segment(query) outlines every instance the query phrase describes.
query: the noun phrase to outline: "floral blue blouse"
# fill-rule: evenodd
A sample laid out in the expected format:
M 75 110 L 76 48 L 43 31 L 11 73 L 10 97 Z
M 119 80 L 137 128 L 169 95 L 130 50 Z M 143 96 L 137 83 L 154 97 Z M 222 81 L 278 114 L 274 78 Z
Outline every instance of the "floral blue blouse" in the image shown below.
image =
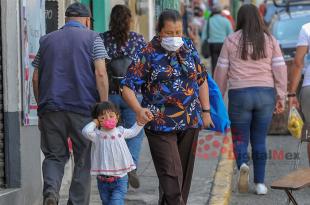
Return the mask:
M 154 37 L 152 41 L 145 47 L 139 55 L 139 60 L 133 63 L 128 69 L 127 75 L 122 82 L 122 86 L 126 86 L 134 90 L 141 86 L 142 96 L 143 94 L 142 106 L 150 109 L 154 116 L 154 120 L 148 123 L 145 128 L 149 130 L 167 132 L 185 130 L 189 128 L 198 128 L 202 126 L 201 107 L 199 99 L 199 88 L 207 78 L 207 72 L 200 60 L 199 55 L 191 40 L 183 38 L 184 44 L 177 52 L 169 52 L 162 48 L 158 37 Z
M 112 36 L 110 31 L 106 31 L 108 32 L 101 33 L 100 35 L 103 40 L 107 52 L 110 58 L 116 58 L 123 55 L 128 56 L 134 61 L 138 61 L 138 54 L 141 50 L 143 48 L 146 46 L 146 43 L 143 36 L 139 34 L 134 32 L 130 32 L 129 34 L 129 38 L 125 45 L 119 48 L 117 46 L 113 36 Z

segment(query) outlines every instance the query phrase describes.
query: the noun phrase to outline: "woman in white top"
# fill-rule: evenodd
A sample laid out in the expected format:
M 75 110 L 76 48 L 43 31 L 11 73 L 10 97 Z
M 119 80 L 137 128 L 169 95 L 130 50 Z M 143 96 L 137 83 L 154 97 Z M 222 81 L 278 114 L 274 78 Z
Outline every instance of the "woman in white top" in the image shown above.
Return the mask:
M 301 74 L 304 67 L 305 67 L 304 79 L 303 81 L 302 88 L 300 94 L 300 99 L 301 109 L 306 123 L 310 124 L 310 65 L 304 66 L 304 59 L 306 54 L 310 54 L 310 23 L 306 23 L 302 28 L 300 32 L 295 56 L 294 65 L 291 76 L 288 96 L 289 100 L 289 105 L 290 107 L 294 106 L 299 108 L 299 104 L 296 93 L 299 83 L 301 79 Z M 309 165 L 310 163 L 310 143 L 308 143 L 308 153 Z
M 136 169 L 136 168 L 129 150 L 125 141 L 126 139 L 135 137 L 142 129 L 144 125 L 136 123 L 129 129 L 126 129 L 120 126 L 116 128 L 119 118 L 119 112 L 113 104 L 109 102 L 103 102 L 98 104 L 94 107 L 93 116 L 94 120 L 85 126 L 82 131 L 83 135 L 88 139 L 92 141 L 91 160 L 91 174 L 97 176 L 97 182 L 101 200 L 104 205 L 123 205 L 128 185 L 128 178 L 127 173 Z M 153 116 L 149 116 L 150 121 Z

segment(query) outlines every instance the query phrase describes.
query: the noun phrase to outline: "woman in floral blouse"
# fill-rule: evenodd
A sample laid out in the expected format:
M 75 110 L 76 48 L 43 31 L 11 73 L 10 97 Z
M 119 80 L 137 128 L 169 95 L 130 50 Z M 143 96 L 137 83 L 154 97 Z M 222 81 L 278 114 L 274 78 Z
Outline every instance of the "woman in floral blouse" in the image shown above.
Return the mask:
M 118 107 L 121 113 L 122 119 L 122 125 L 126 128 L 130 128 L 136 122 L 135 118 L 135 114 L 131 108 L 125 103 L 120 95 L 119 84 L 120 81 L 123 76 L 117 79 L 113 78 L 113 74 L 111 66 L 108 65 L 115 59 L 121 58 L 125 56 L 131 61 L 136 62 L 138 61 L 138 53 L 147 45 L 142 35 L 130 31 L 130 23 L 132 19 L 130 9 L 123 5 L 117 5 L 113 7 L 111 12 L 110 23 L 110 30 L 106 32 L 100 34 L 103 41 L 108 54 L 111 60 L 107 60 L 108 63 L 107 70 L 109 78 L 109 100 Z M 136 166 L 138 168 L 139 157 L 144 134 L 142 130 L 135 138 L 127 139 L 126 140 L 129 149 L 131 153 Z M 129 184 L 134 188 L 139 188 L 140 185 L 136 170 L 128 173 L 129 180 Z M 139 100 L 141 101 L 142 96 L 138 94 Z
M 194 144 L 197 139 L 199 131 L 202 127 L 208 127 L 213 125 L 210 115 L 209 97 L 207 81 L 207 73 L 199 58 L 199 55 L 191 40 L 182 38 L 182 19 L 179 13 L 174 10 L 165 10 L 160 16 L 158 22 L 158 33 L 147 46 L 139 55 L 139 61 L 132 64 L 129 68 L 126 77 L 122 82 L 123 88 L 122 94 L 124 99 L 137 114 L 137 121 L 141 123 L 146 123 L 151 115 L 152 121 L 146 124 L 145 130 L 149 143 L 152 156 L 159 180 L 160 184 L 160 204 L 177 205 L 185 205 L 187 201 L 188 195 L 190 188 L 195 156 L 195 148 Z M 141 107 L 136 98 L 134 92 L 140 85 L 143 97 Z

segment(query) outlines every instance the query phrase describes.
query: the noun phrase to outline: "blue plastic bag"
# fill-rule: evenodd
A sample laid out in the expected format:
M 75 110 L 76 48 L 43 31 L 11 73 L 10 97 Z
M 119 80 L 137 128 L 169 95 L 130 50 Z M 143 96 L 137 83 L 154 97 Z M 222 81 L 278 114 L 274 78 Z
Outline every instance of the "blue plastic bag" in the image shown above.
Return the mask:
M 219 132 L 224 133 L 230 126 L 230 122 L 226 106 L 222 97 L 221 91 L 216 83 L 210 75 L 209 74 L 207 79 L 208 83 L 209 91 L 210 107 L 210 110 L 211 118 L 214 124 L 214 128 L 210 127 L 206 129 Z

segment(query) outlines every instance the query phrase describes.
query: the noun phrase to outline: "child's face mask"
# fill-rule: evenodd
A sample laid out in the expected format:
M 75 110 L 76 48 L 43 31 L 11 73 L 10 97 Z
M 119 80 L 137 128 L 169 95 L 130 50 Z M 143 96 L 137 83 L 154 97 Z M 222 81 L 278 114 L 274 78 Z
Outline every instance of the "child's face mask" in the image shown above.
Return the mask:
M 100 125 L 100 127 L 105 128 L 103 129 L 109 130 L 114 129 L 117 125 L 118 121 L 118 117 L 116 113 L 115 112 L 107 111 L 108 112 L 104 112 L 102 115 L 101 114 L 98 118 Z
M 105 128 L 103 129 L 109 129 L 107 130 L 113 129 L 115 128 L 117 124 L 117 120 L 114 118 L 109 118 L 111 119 L 106 119 L 101 122 L 101 127 Z

